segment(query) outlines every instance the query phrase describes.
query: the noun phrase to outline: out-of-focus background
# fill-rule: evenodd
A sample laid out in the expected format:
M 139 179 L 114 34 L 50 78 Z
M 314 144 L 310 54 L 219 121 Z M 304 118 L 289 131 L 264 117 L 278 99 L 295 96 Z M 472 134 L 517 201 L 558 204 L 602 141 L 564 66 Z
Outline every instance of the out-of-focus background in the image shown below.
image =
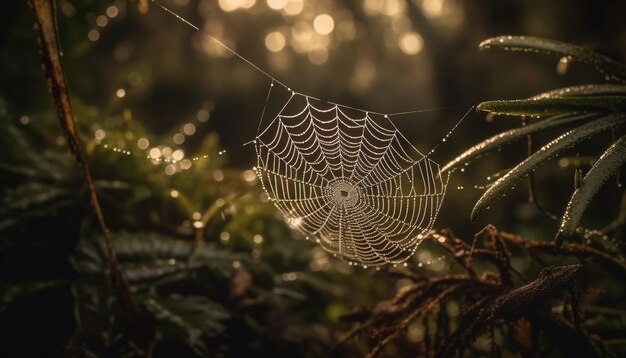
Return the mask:
M 159 2 L 200 28 L 198 32 L 151 2 L 58 0 L 58 25 L 71 97 L 96 181 L 102 184 L 105 214 L 114 232 L 156 232 L 177 239 L 194 237 L 194 229 L 204 229 L 208 246 L 236 253 L 270 266 L 271 275 L 289 284 L 308 276 L 308 289 L 288 293 L 313 305 L 308 330 L 283 332 L 288 342 L 301 342 L 288 334 L 319 335 L 316 339 L 326 342 L 339 315 L 387 296 L 389 287 L 362 270 L 358 273 L 290 232 L 275 215 L 272 207 L 261 202 L 252 167 L 255 163 L 254 147 L 240 145 L 254 138 L 271 80 L 208 37 L 215 37 L 273 77 L 300 92 L 329 101 L 385 113 L 421 110 L 427 111 L 392 118 L 396 126 L 419 148 L 427 151 L 439 142 L 471 106 L 489 99 L 523 98 L 557 87 L 605 80 L 592 69 L 578 63 L 559 71 L 557 57 L 478 51 L 479 42 L 495 35 L 520 34 L 552 38 L 585 46 L 623 62 L 626 58 L 626 2 L 618 0 L 595 1 L 375 0 L 163 0 Z M 16 207 L 4 211 L 2 255 L 2 279 L 7 282 L 44 276 L 65 282 L 74 276 L 81 259 L 66 260 L 86 231 L 87 202 L 77 212 L 69 189 L 80 187 L 81 179 L 62 179 L 77 168 L 55 157 L 66 150 L 66 142 L 58 125 L 39 65 L 34 16 L 24 1 L 4 1 L 0 6 L 0 113 L 14 135 L 1 146 L 9 162 L 28 170 L 31 160 L 41 166 L 21 176 L 8 176 L 0 180 Z M 487 156 L 453 177 L 436 228 L 451 227 L 460 237 L 468 237 L 489 222 L 505 230 L 549 240 L 557 227 L 528 202 L 524 190 L 497 202 L 477 223 L 469 223 L 469 211 L 493 175 L 523 158 L 527 150 L 521 144 Z M 52 300 L 31 298 L 32 317 L 23 319 L 23 307 L 7 304 L 3 322 L 10 337 L 18 337 L 32 327 L 56 348 L 75 331 L 70 293 L 64 283 L 53 286 Z M 518 118 L 493 119 L 473 111 L 432 157 L 443 165 L 475 142 L 520 123 Z M 556 160 L 537 175 L 542 184 L 537 194 L 550 210 L 560 214 L 573 187 L 569 163 Z M 602 223 L 618 203 L 610 201 L 591 210 L 591 222 Z M 246 330 L 246 351 L 262 349 L 267 342 Z M 217 207 L 216 220 L 195 225 L 211 207 Z M 57 200 L 52 207 L 39 208 L 42 214 L 33 213 L 32 207 L 52 200 Z M 48 301 L 61 307 L 55 312 L 44 312 Z M 58 179 L 65 183 L 63 189 L 46 185 Z M 12 191 L 29 180 L 35 178 L 29 187 Z M 262 205 L 263 215 L 255 217 L 258 205 Z M 30 219 L 16 220 L 26 210 Z M 30 202 L 25 199 L 36 191 L 38 196 Z M 284 99 L 273 96 L 270 101 L 277 103 Z M 258 220 L 275 220 L 264 226 Z M 596 155 L 590 150 L 576 155 Z M 58 242 L 49 247 L 46 239 Z M 176 164 L 162 163 L 175 158 Z M 417 259 L 428 260 L 430 253 Z
M 233 0 L 207 1 L 178 0 L 161 2 L 200 28 L 198 32 L 151 3 L 142 14 L 134 2 L 58 2 L 59 27 L 71 93 L 83 110 L 78 113 L 100 143 L 107 144 L 106 132 L 115 127 L 118 116 L 130 115 L 153 135 L 146 148 L 133 146 L 133 153 L 166 146 L 165 158 L 181 148 L 189 158 L 207 133 L 218 133 L 223 148 L 239 145 L 254 138 L 270 80 L 208 37 L 213 36 L 283 83 L 304 94 L 351 106 L 387 113 L 427 109 L 434 110 L 393 119 L 399 128 L 420 150 L 433 148 L 470 106 L 484 100 L 524 97 L 563 85 L 602 81 L 602 77 L 586 66 L 573 66 L 565 78 L 556 71 L 558 57 L 479 52 L 478 43 L 489 37 L 504 34 L 526 34 L 576 43 L 621 60 L 626 56 L 626 26 L 621 18 L 626 5 L 619 1 L 549 1 L 538 4 L 521 1 L 396 0 L 374 1 Z M 31 126 L 42 120 L 40 108 L 50 105 L 41 80 L 30 14 L 24 3 L 12 2 L 4 5 L 2 87 L 5 98 L 17 114 L 29 117 Z M 475 165 L 478 176 L 456 176 L 438 225 L 465 228 L 468 210 L 481 192 L 473 187 L 487 184 L 486 174 L 506 168 L 506 155 L 493 155 Z M 511 125 L 509 120 L 486 124 L 482 115 L 473 113 L 433 157 L 442 164 L 476 141 Z M 494 209 L 488 222 L 509 222 L 535 215 L 522 203 L 503 213 Z M 227 165 L 244 169 L 255 165 L 252 146 L 229 151 Z

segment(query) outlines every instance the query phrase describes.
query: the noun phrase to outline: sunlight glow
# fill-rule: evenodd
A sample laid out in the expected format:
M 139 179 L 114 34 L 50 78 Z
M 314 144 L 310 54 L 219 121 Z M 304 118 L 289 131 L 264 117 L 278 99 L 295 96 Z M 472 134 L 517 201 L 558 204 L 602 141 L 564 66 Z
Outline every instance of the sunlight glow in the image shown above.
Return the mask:
M 422 50 L 423 46 L 423 39 L 418 33 L 414 32 L 407 32 L 400 37 L 399 42 L 399 46 L 402 52 L 408 55 L 414 55 L 418 53 Z
M 286 40 L 283 34 L 277 31 L 275 31 L 268 34 L 265 39 L 265 45 L 269 51 L 274 52 L 278 52 L 282 50 L 285 46 L 286 44 Z
M 149 156 L 153 159 L 157 159 L 161 157 L 161 151 L 159 148 L 155 147 L 149 150 Z
M 267 3 L 270 8 L 274 10 L 280 10 L 286 6 L 287 2 L 287 0 L 267 0 Z
M 173 137 L 173 142 L 178 145 L 179 145 L 183 144 L 185 140 L 185 136 L 181 133 L 175 133 Z
M 105 27 L 108 23 L 108 19 L 105 15 L 101 15 L 96 18 L 96 24 L 100 27 Z
M 297 15 L 301 13 L 304 7 L 304 1 L 302 0 L 289 0 L 282 10 L 284 14 L 291 16 L 293 16 Z
M 248 9 L 255 5 L 256 4 L 256 0 L 219 0 L 218 3 L 220 7 L 223 11 L 228 12 L 234 11 L 240 9 Z
M 300 21 L 292 26 L 291 31 L 291 45 L 297 53 L 306 53 L 310 49 L 313 38 L 314 33 L 312 28 L 308 22 Z
M 208 120 L 210 117 L 210 113 L 206 109 L 203 109 L 199 110 L 196 117 L 198 121 L 203 123 L 208 121 Z
M 106 15 L 111 18 L 114 18 L 118 16 L 119 12 L 118 8 L 116 6 L 110 5 L 106 10 Z
M 219 0 L 218 3 L 221 9 L 224 11 L 228 12 L 236 10 L 238 7 L 238 1 L 228 0 Z
M 149 140 L 146 138 L 140 138 L 137 143 L 137 145 L 140 149 L 144 150 L 148 148 L 149 144 Z
M 246 171 L 242 172 L 242 177 L 246 182 L 251 183 L 256 181 L 257 180 L 257 176 L 254 170 L 244 170 Z
M 99 129 L 95 132 L 95 137 L 97 140 L 101 140 L 105 138 L 106 134 L 105 130 Z
M 404 10 L 405 3 L 398 0 L 388 0 L 384 2 L 384 4 L 383 11 L 385 15 L 390 16 L 396 16 L 403 12 L 405 9 Z
M 432 18 L 437 18 L 441 16 L 443 12 L 443 0 L 423 0 L 422 3 L 422 8 L 426 16 Z
M 244 9 L 248 9 L 252 7 L 256 4 L 256 0 L 242 0 L 241 3 L 240 7 Z
M 293 218 L 287 222 L 294 228 L 299 228 L 303 223 L 303 219 L 300 217 L 295 217 L 297 218 Z
M 410 31 L 411 27 L 411 23 L 409 18 L 406 16 L 396 16 L 392 21 L 392 29 L 398 34 Z
M 336 34 L 338 39 L 342 41 L 350 41 L 355 38 L 357 34 L 357 30 L 355 25 L 352 20 L 345 20 L 338 23 L 336 30 Z
M 328 51 L 324 48 L 319 48 L 308 53 L 308 57 L 311 63 L 318 65 L 324 64 L 328 59 Z
M 322 14 L 317 16 L 314 20 L 314 27 L 316 31 L 320 34 L 325 35 L 329 34 L 333 31 L 334 27 L 334 21 L 332 17 L 330 15 L 326 14 Z
M 371 15 L 375 15 L 382 12 L 384 7 L 385 3 L 384 1 L 376 0 L 365 0 L 364 3 L 364 9 L 367 14 Z
M 218 182 L 224 180 L 224 174 L 222 170 L 221 170 L 218 169 L 213 172 L 213 179 Z
M 186 170 L 191 168 L 191 161 L 187 159 L 183 159 L 180 163 L 180 167 L 182 170 Z
M 165 167 L 165 173 L 168 175 L 172 175 L 176 173 L 176 169 L 174 165 L 170 164 Z
M 93 29 L 89 31 L 87 35 L 89 40 L 93 42 L 97 41 L 100 37 L 100 34 L 98 30 L 94 29 Z
M 185 135 L 190 136 L 196 133 L 196 127 L 194 124 L 190 123 L 185 123 L 187 124 L 183 125 L 182 130 Z
M 178 149 L 172 153 L 172 158 L 177 161 L 179 161 L 183 159 L 184 157 L 184 151 L 180 149 Z

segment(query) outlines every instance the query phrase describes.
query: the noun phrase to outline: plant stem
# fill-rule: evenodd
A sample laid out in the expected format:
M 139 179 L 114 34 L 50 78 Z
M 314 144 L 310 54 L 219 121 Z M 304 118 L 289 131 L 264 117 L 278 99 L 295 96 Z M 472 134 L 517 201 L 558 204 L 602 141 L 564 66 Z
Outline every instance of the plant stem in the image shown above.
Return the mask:
M 29 5 L 32 9 L 36 18 L 36 27 L 39 37 L 39 49 L 42 68 L 46 81 L 57 111 L 57 115 L 68 142 L 70 150 L 83 171 L 89 194 L 90 202 L 105 240 L 109 277 L 110 281 L 124 308 L 131 312 L 136 312 L 136 307 L 128 289 L 128 286 L 118 266 L 110 235 L 96 192 L 88 164 L 84 156 L 77 130 L 71 105 L 61 58 L 61 53 L 57 33 L 55 5 L 54 0 L 28 0 Z
M 538 200 L 536 193 L 535 182 L 535 178 L 533 173 L 528 174 L 528 194 L 529 196 L 528 201 L 534 204 L 537 209 L 551 220 L 555 222 L 560 223 L 560 218 L 556 215 L 548 211 Z M 531 135 L 527 135 L 527 157 L 530 157 L 533 153 L 533 140 Z M 527 125 L 526 119 L 523 117 L 523 126 Z

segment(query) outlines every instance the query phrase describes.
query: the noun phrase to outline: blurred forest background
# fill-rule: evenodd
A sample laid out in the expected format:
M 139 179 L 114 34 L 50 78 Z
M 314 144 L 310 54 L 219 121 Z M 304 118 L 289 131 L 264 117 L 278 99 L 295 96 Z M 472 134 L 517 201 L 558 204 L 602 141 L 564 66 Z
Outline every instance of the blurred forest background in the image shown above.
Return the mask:
M 622 63 L 626 60 L 626 3 L 618 0 L 595 1 L 343 0 L 162 0 L 163 4 L 201 28 L 198 32 L 151 3 L 131 1 L 57 1 L 57 5 L 59 34 L 70 94 L 84 148 L 124 275 L 138 307 L 140 319 L 120 307 L 106 280 L 106 262 L 101 235 L 92 214 L 82 174 L 68 150 L 40 66 L 33 13 L 25 1 L 5 1 L 0 4 L 0 177 L 2 201 L 0 209 L 0 331 L 5 351 L 24 355 L 132 356 L 180 354 L 242 356 L 256 351 L 281 356 L 325 356 L 367 311 L 383 305 L 411 281 L 411 275 L 440 276 L 452 272 L 449 259 L 420 267 L 442 254 L 434 248 L 419 249 L 406 274 L 352 268 L 290 230 L 256 184 L 254 147 L 240 145 L 254 138 L 271 80 L 205 36 L 213 35 L 277 79 L 300 92 L 334 102 L 385 113 L 433 109 L 396 118 L 395 124 L 420 149 L 431 150 L 471 106 L 490 99 L 524 98 L 551 89 L 575 84 L 604 82 L 604 76 L 579 63 L 557 71 L 558 57 L 478 51 L 478 44 L 486 38 L 506 34 L 523 34 L 567 41 L 604 54 Z M 474 224 L 468 219 L 473 206 L 495 174 L 527 156 L 524 142 L 496 152 L 453 175 L 435 228 L 449 228 L 467 243 L 487 224 L 536 241 L 552 241 L 558 226 L 529 201 L 522 187 L 492 205 Z M 433 156 L 442 165 L 481 139 L 521 124 L 518 118 L 501 120 L 473 111 Z M 537 195 L 548 211 L 561 214 L 574 187 L 574 161 L 554 160 L 537 171 Z M 620 209 L 621 186 L 611 182 L 594 202 L 584 221 L 590 227 L 606 226 Z M 624 350 L 625 288 L 599 270 L 591 272 L 606 284 L 612 327 L 623 334 L 611 337 Z M 429 322 L 413 322 L 384 353 L 389 356 L 421 354 Z M 500 355 L 509 356 L 520 350 L 502 334 L 472 345 L 469 355 L 488 354 L 498 342 Z M 513 252 L 510 261 L 515 270 L 534 278 L 541 265 Z M 367 342 L 345 343 L 342 353 L 359 356 L 369 351 Z M 601 152 L 591 144 L 572 152 L 577 158 L 594 158 Z M 456 318 L 462 308 L 454 301 L 439 311 Z M 612 141 L 610 133 L 596 140 L 605 145 Z

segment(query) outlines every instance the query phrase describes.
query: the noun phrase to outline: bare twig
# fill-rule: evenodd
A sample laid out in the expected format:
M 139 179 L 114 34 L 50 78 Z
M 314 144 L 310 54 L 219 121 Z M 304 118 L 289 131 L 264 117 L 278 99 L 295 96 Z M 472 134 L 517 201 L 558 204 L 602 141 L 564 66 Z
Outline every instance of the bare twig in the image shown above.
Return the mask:
M 583 258 L 591 258 L 605 265 L 613 271 L 619 279 L 626 280 L 626 262 L 625 262 L 601 251 L 585 245 L 574 243 L 564 243 L 561 247 L 557 247 L 556 243 L 550 242 L 528 241 L 519 236 L 510 233 L 500 232 L 502 238 L 528 250 L 533 253 L 541 253 L 559 256 L 569 256 Z
M 372 344 L 368 357 L 373 357 L 381 353 L 387 345 L 399 338 L 413 322 L 422 322 L 424 338 L 419 345 L 420 354 L 426 356 L 449 357 L 463 353 L 477 337 L 504 326 L 513 327 L 514 322 L 524 322 L 531 333 L 519 337 L 517 344 L 523 345 L 525 351 L 532 356 L 540 355 L 540 333 L 560 341 L 561 336 L 576 337 L 575 348 L 563 348 L 564 352 L 576 351 L 587 352 L 589 356 L 610 355 L 608 350 L 598 337 L 588 333 L 585 327 L 582 308 L 579 304 L 583 268 L 581 264 L 544 267 L 535 280 L 517 287 L 511 277 L 511 273 L 517 273 L 523 278 L 512 266 L 510 249 L 514 246 L 524 249 L 530 254 L 592 258 L 626 276 L 626 267 L 617 258 L 584 245 L 567 243 L 559 249 L 553 242 L 531 241 L 515 235 L 499 231 L 489 224 L 474 237 L 475 244 L 471 246 L 456 237 L 448 230 L 430 233 L 427 237 L 446 249 L 465 270 L 463 274 L 452 274 L 436 277 L 424 276 L 399 290 L 384 309 L 374 313 L 365 321 L 361 323 L 341 339 L 341 345 L 362 332 Z M 551 299 L 557 299 L 572 310 L 572 314 L 563 316 L 562 322 L 551 321 L 547 323 L 551 327 L 547 329 L 541 324 L 556 318 L 551 312 Z M 456 320 L 443 312 L 448 301 L 463 305 L 462 314 Z M 467 256 L 480 263 L 488 262 L 495 265 L 496 271 L 483 271 L 479 277 Z M 492 354 L 498 354 L 501 348 L 492 342 Z M 568 304 L 564 299 L 570 297 L 572 301 Z
M 398 337 L 399 334 L 406 329 L 409 324 L 416 318 L 426 311 L 431 310 L 435 305 L 454 293 L 460 286 L 460 285 L 449 287 L 438 295 L 431 299 L 425 304 L 421 305 L 405 318 L 399 325 L 394 328 L 394 330 L 375 346 L 366 357 L 372 358 L 377 356 L 385 346 Z
M 582 265 L 564 266 L 550 267 L 542 269 L 537 279 L 526 285 L 522 286 L 496 297 L 491 301 L 484 301 L 489 303 L 486 307 L 479 310 L 469 310 L 462 319 L 466 324 L 460 323 L 456 331 L 446 344 L 437 352 L 437 356 L 446 357 L 452 356 L 455 351 L 461 348 L 462 344 L 485 330 L 497 320 L 502 319 L 509 322 L 528 315 L 533 315 L 548 299 L 561 293 L 569 285 L 582 274 Z

